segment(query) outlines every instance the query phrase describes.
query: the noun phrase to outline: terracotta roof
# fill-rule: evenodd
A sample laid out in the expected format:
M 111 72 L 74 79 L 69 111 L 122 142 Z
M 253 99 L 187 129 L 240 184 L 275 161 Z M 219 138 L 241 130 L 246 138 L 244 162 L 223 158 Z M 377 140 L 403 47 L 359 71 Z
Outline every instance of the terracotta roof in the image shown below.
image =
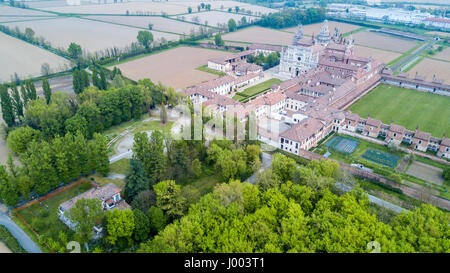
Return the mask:
M 320 121 L 314 118 L 308 118 L 303 120 L 299 123 L 295 125 L 291 128 L 281 134 L 280 136 L 296 142 L 301 142 L 305 140 L 309 137 L 318 132 L 321 128 L 325 127 L 325 125 Z
M 231 76 L 227 75 L 227 76 L 216 78 L 218 79 L 213 79 L 211 80 L 197 85 L 198 88 L 201 88 L 209 90 L 213 89 L 222 85 L 228 84 L 232 84 L 233 83 L 235 79 Z
M 357 123 L 360 119 L 360 116 L 357 114 L 349 112 L 346 112 L 345 115 L 346 119 L 353 121 L 357 121 Z
M 431 137 L 431 134 L 426 132 L 420 131 L 417 130 L 414 135 L 414 138 L 417 138 L 423 140 L 429 141 Z
M 389 129 L 390 131 L 403 134 L 406 130 L 405 127 L 392 123 L 391 122 Z
M 240 62 L 236 65 L 235 70 L 235 71 L 243 73 L 253 72 L 262 71 L 262 67 L 257 65 L 253 63 L 241 62 Z
M 425 21 L 437 22 L 446 23 L 450 24 L 450 19 L 442 18 L 426 18 Z
M 380 127 L 382 123 L 380 120 L 373 119 L 369 117 L 366 122 L 367 125 L 376 127 Z
M 282 46 L 269 45 L 261 44 L 251 44 L 248 48 L 251 50 L 256 50 L 256 49 L 272 51 L 276 51 L 281 52 L 283 48 Z
M 261 77 L 261 75 L 257 73 L 249 73 L 249 74 L 241 76 L 235 79 L 234 84 L 238 84 L 249 80 L 253 78 Z
M 450 138 L 442 137 L 442 139 L 440 145 L 441 145 L 445 146 L 450 147 Z

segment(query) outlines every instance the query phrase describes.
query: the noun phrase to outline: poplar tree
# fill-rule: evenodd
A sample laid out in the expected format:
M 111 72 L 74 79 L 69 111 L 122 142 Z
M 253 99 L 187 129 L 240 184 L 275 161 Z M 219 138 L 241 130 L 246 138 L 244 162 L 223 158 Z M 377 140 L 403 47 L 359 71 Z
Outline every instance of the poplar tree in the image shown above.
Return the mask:
M 77 69 L 75 69 L 73 73 L 73 89 L 76 94 L 80 94 L 82 91 L 82 87 L 80 79 L 80 71 Z
M 28 101 L 29 101 L 28 95 L 25 88 L 23 84 L 21 84 L 20 87 L 20 92 L 23 102 L 24 107 L 26 106 Z
M 98 158 L 98 163 L 96 171 L 103 175 L 106 175 L 109 171 L 110 167 L 109 163 L 109 159 L 107 145 L 106 139 L 103 135 L 96 133 L 94 135 L 95 148 Z
M 34 84 L 31 80 L 27 80 L 25 83 L 26 90 L 28 95 L 28 99 L 31 100 L 36 100 L 37 98 L 37 94 L 36 89 Z
M 23 105 L 18 89 L 16 85 L 12 85 L 11 87 L 12 91 L 12 97 L 13 101 L 12 101 L 16 116 L 19 120 L 24 116 L 23 109 Z
M 99 89 L 106 90 L 107 90 L 107 82 L 105 74 L 102 68 L 100 71 L 100 84 L 101 88 Z
M 14 110 L 11 99 L 10 95 L 6 86 L 1 85 L 0 88 L 0 97 L 2 112 L 3 119 L 8 127 L 11 127 L 15 125 L 15 119 Z
M 48 80 L 46 79 L 48 78 L 44 78 L 42 81 L 42 86 L 44 95 L 46 99 L 47 104 L 49 104 L 51 99 L 51 94 L 52 96 L 50 85 Z

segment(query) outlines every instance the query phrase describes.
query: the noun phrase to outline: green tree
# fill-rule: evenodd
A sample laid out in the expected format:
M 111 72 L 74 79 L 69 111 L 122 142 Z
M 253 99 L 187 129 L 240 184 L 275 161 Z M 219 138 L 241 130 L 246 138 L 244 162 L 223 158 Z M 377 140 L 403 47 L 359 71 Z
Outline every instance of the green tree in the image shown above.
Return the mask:
M 15 119 L 14 109 L 10 95 L 6 86 L 0 85 L 0 99 L 2 111 L 2 115 L 3 119 L 8 127 L 10 127 L 14 126 L 16 122 Z
M 164 214 L 163 210 L 157 207 L 153 206 L 151 207 L 150 207 L 147 213 L 149 221 L 150 231 L 152 235 L 156 235 L 159 231 L 163 230 L 166 225 L 168 219 L 167 218 Z
M 83 89 L 81 81 L 81 77 L 80 72 L 78 69 L 75 69 L 72 76 L 74 78 L 72 79 L 73 85 L 73 89 L 76 95 L 82 93 Z
M 140 44 L 147 50 L 149 49 L 151 44 L 153 41 L 153 36 L 151 32 L 149 31 L 139 31 L 138 34 L 137 39 Z
M 41 135 L 40 131 L 32 128 L 28 126 L 24 126 L 16 129 L 12 131 L 8 134 L 7 142 L 7 146 L 12 152 L 16 154 L 20 154 L 25 152 L 27 147 L 27 144 L 40 139 Z
M 107 82 L 105 74 L 102 68 L 100 71 L 100 82 L 101 88 L 98 88 L 102 90 L 107 90 Z
M 134 216 L 133 211 L 128 209 L 124 210 L 119 210 L 111 210 L 106 213 L 106 223 L 107 231 L 108 235 L 106 237 L 106 241 L 110 244 L 115 245 L 119 239 L 123 239 L 127 240 L 130 245 L 132 242 L 132 238 L 133 232 L 135 228 L 135 220 Z
M 237 27 L 236 23 L 234 19 L 229 19 L 228 24 L 228 30 L 231 32 L 235 31 L 237 28 Z
M 13 180 L 8 174 L 5 169 L 3 165 L 0 165 L 0 201 L 4 203 L 8 206 L 15 206 L 19 202 L 19 198 L 15 185 L 13 184 Z
M 46 99 L 47 104 L 51 103 L 50 102 L 52 93 L 51 90 L 49 82 L 46 77 L 42 81 L 42 86 L 44 95 Z
M 181 185 L 176 185 L 174 180 L 167 180 L 157 183 L 159 184 L 154 185 L 154 189 L 156 196 L 157 203 L 156 201 L 157 206 L 165 212 L 170 217 L 174 219 L 179 217 L 183 215 L 184 208 L 184 204 L 185 200 L 181 196 Z
M 103 175 L 105 175 L 109 172 L 110 168 L 108 153 L 107 143 L 106 139 L 103 135 L 96 133 L 94 134 L 95 152 L 97 153 L 98 163 L 96 171 Z
M 188 13 L 192 13 L 192 8 L 190 7 L 188 7 Z
M 130 162 L 130 167 L 126 176 L 125 181 L 125 194 L 129 203 L 141 192 L 148 189 L 148 181 L 147 176 L 145 172 L 144 166 L 142 162 L 131 159 Z
M 214 38 L 215 38 L 215 45 L 218 46 L 223 46 L 224 44 L 224 42 L 220 34 L 216 34 Z
M 150 233 L 150 221 L 147 215 L 140 210 L 136 209 L 133 210 L 135 222 L 134 239 L 137 242 L 141 242 L 145 240 L 149 237 Z
M 68 51 L 70 57 L 75 60 L 78 61 L 82 54 L 82 50 L 81 46 L 77 44 L 72 42 L 73 43 L 70 43 L 67 51 Z
M 18 85 L 13 85 L 11 86 L 12 94 L 12 103 L 17 119 L 21 120 L 22 119 L 24 115 L 23 108 L 23 103 L 20 96 L 17 86 Z
M 86 243 L 93 238 L 95 234 L 93 228 L 102 220 L 103 216 L 103 210 L 102 205 L 100 200 L 95 198 L 91 199 L 85 199 L 83 198 L 78 200 L 75 204 L 70 210 L 65 212 L 64 214 L 70 221 L 73 225 L 75 230 L 77 240 L 81 243 Z

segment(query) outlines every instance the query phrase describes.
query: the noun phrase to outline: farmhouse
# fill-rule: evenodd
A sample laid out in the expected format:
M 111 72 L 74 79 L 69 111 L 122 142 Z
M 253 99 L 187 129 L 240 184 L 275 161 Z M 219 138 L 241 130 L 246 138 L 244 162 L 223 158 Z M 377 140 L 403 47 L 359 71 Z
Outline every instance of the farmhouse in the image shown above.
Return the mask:
M 66 212 L 70 210 L 73 206 L 74 207 L 78 200 L 83 199 L 97 199 L 101 201 L 102 208 L 106 211 L 107 210 L 117 209 L 122 210 L 132 208 L 121 197 L 121 189 L 112 183 L 110 183 L 101 187 L 97 187 L 83 193 L 63 203 L 59 207 L 59 219 L 72 229 L 74 229 L 74 224 L 67 217 Z M 94 229 L 97 236 L 101 236 L 102 228 L 97 225 Z
M 280 52 L 284 49 L 283 48 L 282 46 L 269 45 L 261 44 L 251 44 L 248 48 L 248 50 L 253 50 L 255 55 L 263 54 L 265 56 L 275 52 Z

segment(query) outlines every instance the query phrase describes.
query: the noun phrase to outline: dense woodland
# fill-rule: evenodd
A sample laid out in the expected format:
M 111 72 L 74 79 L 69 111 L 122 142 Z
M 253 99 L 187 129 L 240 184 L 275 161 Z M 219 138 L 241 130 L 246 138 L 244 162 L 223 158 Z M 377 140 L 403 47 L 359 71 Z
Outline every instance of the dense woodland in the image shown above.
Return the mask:
M 271 13 L 267 15 L 263 15 L 260 21 L 257 22 L 257 24 L 264 27 L 281 28 L 291 27 L 296 26 L 299 24 L 308 24 L 315 23 L 323 21 L 326 17 L 326 10 L 322 8 L 309 8 L 307 9 L 286 9 L 280 12 L 275 13 Z

